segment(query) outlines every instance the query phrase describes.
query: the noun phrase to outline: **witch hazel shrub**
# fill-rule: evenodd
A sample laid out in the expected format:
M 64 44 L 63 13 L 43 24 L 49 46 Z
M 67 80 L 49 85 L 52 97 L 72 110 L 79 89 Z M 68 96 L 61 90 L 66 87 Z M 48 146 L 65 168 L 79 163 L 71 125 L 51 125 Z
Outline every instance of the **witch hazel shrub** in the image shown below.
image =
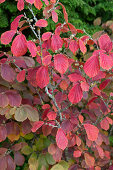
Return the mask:
M 109 36 L 105 32 L 94 39 L 83 30 L 77 29 L 68 21 L 68 16 L 65 7 L 59 1 L 53 0 L 25 0 L 17 0 L 17 7 L 19 11 L 23 10 L 25 4 L 34 18 L 27 18 L 26 13 L 22 11 L 23 14 L 17 16 L 11 24 L 10 29 L 2 34 L 0 40 L 2 45 L 9 45 L 11 47 L 9 51 L 0 51 L 0 147 L 0 165 L 3 170 L 12 170 L 21 165 L 23 169 L 37 170 L 81 170 L 86 169 L 90 170 L 113 169 L 113 150 L 112 145 L 113 131 L 113 82 L 112 78 L 113 74 L 113 59 L 112 42 Z M 56 25 L 55 32 L 44 32 L 44 28 L 48 26 L 48 19 L 51 18 Z M 43 18 L 37 19 L 32 10 L 33 4 L 38 10 L 43 9 Z M 27 40 L 23 32 L 27 29 L 31 29 L 34 35 L 33 39 Z M 63 23 L 58 23 L 58 11 L 60 7 L 64 17 Z M 1 4 L 5 1 L 0 1 Z

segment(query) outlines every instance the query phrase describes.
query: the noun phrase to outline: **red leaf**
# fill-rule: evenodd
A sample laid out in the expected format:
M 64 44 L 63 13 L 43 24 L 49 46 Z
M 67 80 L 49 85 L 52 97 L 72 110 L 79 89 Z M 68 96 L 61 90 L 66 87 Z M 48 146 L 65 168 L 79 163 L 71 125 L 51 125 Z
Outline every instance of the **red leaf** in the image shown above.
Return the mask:
M 18 10 L 20 11 L 24 9 L 24 0 L 18 0 L 17 7 Z
M 71 40 L 70 44 L 69 45 L 69 49 L 73 52 L 74 56 L 76 52 L 79 48 L 79 46 L 77 42 L 75 41 L 77 40 Z
M 76 158 L 81 156 L 82 152 L 80 150 L 76 150 L 75 152 L 74 150 L 73 156 Z
M 107 131 L 109 128 L 109 123 L 107 119 L 105 117 L 100 123 L 101 128 Z
M 99 43 L 99 45 L 101 49 L 107 51 L 105 52 L 110 52 L 112 49 L 112 42 L 110 38 L 107 34 L 104 34 L 103 36 L 102 34 L 98 41 Z
M 70 120 L 66 120 L 68 119 L 65 120 L 61 123 L 61 127 L 64 132 L 67 133 L 72 131 L 73 129 L 73 125 Z
M 3 93 L 0 93 L 0 107 L 4 107 L 3 108 L 7 106 L 9 103 L 9 101 L 7 95 Z
M 84 55 L 87 51 L 87 49 L 84 43 L 81 39 L 79 39 L 79 43 L 80 49 Z
M 49 120 L 55 120 L 57 115 L 55 112 L 52 111 L 48 113 L 47 116 Z
M 59 35 L 55 35 L 55 33 L 52 37 L 51 42 L 51 46 L 53 50 L 59 50 L 59 48 L 62 48 L 63 42 L 63 41 Z
M 35 122 L 33 125 L 32 129 L 31 130 L 32 132 L 36 132 L 44 123 L 43 121 L 37 121 L 39 122 Z
M 86 61 L 86 63 L 84 65 L 84 70 L 85 72 L 90 78 L 96 76 L 98 73 L 100 69 L 99 60 L 97 56 L 93 55 Z
M 62 7 L 64 15 L 64 20 L 65 18 L 66 23 L 68 23 L 68 15 L 65 8 L 63 4 L 59 2 L 59 3 Z
M 70 23 L 67 23 L 69 27 L 71 32 L 73 33 L 71 34 L 76 34 L 77 33 L 77 29 L 74 27 L 75 26 Z
M 108 70 L 112 68 L 113 66 L 113 60 L 111 56 L 109 54 L 109 56 L 103 53 L 100 53 L 100 57 L 99 55 L 100 59 L 100 66 L 104 69 Z
M 54 9 L 51 13 L 52 13 L 52 19 L 56 24 L 58 21 L 58 16 L 56 12 L 55 11 Z
M 84 153 L 85 161 L 87 165 L 87 166 L 91 168 L 92 167 L 94 167 L 95 161 L 94 157 L 90 156 L 88 153 Z
M 16 165 L 21 166 L 24 164 L 25 160 L 24 156 L 19 152 L 14 152 L 14 161 Z
M 47 33 L 43 33 L 42 36 L 42 40 L 45 41 L 49 39 L 51 37 L 52 33 L 50 32 L 45 32 Z
M 17 16 L 11 24 L 11 30 L 17 30 L 19 23 L 19 21 L 21 18 L 22 17 L 25 15 L 20 15 L 18 16 Z
M 33 4 L 35 0 L 26 0 L 26 2 L 30 3 L 32 5 Z
M 14 162 L 14 161 L 10 155 L 7 155 L 6 160 L 7 158 L 7 170 L 15 170 L 16 166 Z
M 81 87 L 79 83 L 76 83 L 72 88 L 69 93 L 68 95 L 69 101 L 73 104 L 80 102 L 83 96 L 83 93 Z
M 1 35 L 1 43 L 7 45 L 5 44 L 9 44 L 12 40 L 12 39 L 16 32 L 15 30 L 9 30 L 11 31 L 7 31 Z
M 19 72 L 17 76 L 17 81 L 19 82 L 23 82 L 25 79 L 25 74 L 26 74 L 25 70 L 23 70 Z
M 41 89 L 48 85 L 49 83 L 49 78 L 48 67 L 42 66 L 38 69 L 38 70 L 36 74 L 36 80 L 37 84 Z
M 68 143 L 68 140 L 63 130 L 61 129 L 62 128 L 58 129 L 56 136 L 56 142 L 58 147 L 63 150 L 67 147 Z
M 39 27 L 46 27 L 48 24 L 48 22 L 46 21 L 47 20 L 41 19 L 37 21 L 35 25 Z
M 85 129 L 89 140 L 94 141 L 97 139 L 99 132 L 98 128 L 96 126 L 89 124 L 84 124 L 84 127 Z
M 111 80 L 109 79 L 104 80 L 101 84 L 100 83 L 99 89 L 102 90 L 108 85 Z
M 42 60 L 43 65 L 46 66 L 50 64 L 51 62 L 52 55 L 49 55 L 45 56 Z
M 90 87 L 87 82 L 81 82 L 81 85 L 82 91 L 89 91 L 89 87 Z
M 19 93 L 18 95 L 18 92 L 11 90 L 10 90 L 6 92 L 6 94 L 9 100 L 9 105 L 13 107 L 15 106 L 19 107 L 21 103 L 22 99 L 20 95 Z
M 36 76 L 36 75 L 38 68 L 36 67 L 34 68 L 32 68 L 28 70 L 28 74 L 26 78 L 30 83 L 32 86 L 37 87 Z
M 41 1 L 42 0 L 35 0 L 34 5 L 39 11 L 41 9 L 43 5 Z
M 6 126 L 0 126 L 0 142 L 4 141 L 6 139 L 7 135 L 7 131 L 5 127 Z
M 71 82 L 84 81 L 85 81 L 85 77 L 84 79 L 80 74 L 81 73 L 73 73 L 68 76 Z
M 10 65 L 6 64 L 1 64 L 1 75 L 3 79 L 9 82 L 13 82 L 15 80 L 16 76 L 16 74 L 14 70 Z
M 103 159 L 104 157 L 104 152 L 102 148 L 100 146 L 96 145 L 96 147 L 98 151 L 100 158 Z
M 93 87 L 92 91 L 93 89 L 93 93 L 94 93 L 99 96 L 101 95 L 101 93 L 98 87 L 97 86 Z
M 17 35 L 13 41 L 11 48 L 11 50 L 14 56 L 18 57 L 24 55 L 27 51 L 27 42 L 25 37 L 22 33 L 21 35 Z
M 68 68 L 68 59 L 65 55 L 61 54 L 58 54 L 54 56 L 54 64 L 55 68 L 60 74 L 64 74 Z
M 34 42 L 30 41 L 28 41 L 27 44 L 27 46 L 30 52 L 32 57 L 35 57 L 37 55 L 36 51 L 37 53 L 37 48 Z

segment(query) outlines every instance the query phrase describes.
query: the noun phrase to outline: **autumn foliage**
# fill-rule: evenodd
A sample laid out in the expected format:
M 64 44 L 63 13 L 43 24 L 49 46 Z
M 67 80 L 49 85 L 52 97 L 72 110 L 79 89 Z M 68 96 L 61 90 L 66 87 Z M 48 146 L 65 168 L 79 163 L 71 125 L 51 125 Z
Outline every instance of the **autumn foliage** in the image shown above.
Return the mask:
M 7 51 L 0 51 L 0 167 L 4 170 L 14 170 L 19 166 L 24 169 L 35 170 L 81 170 L 86 169 L 90 170 L 113 169 L 113 149 L 109 142 L 109 138 L 112 134 L 113 126 L 113 80 L 113 43 L 109 36 L 104 32 L 92 37 L 85 32 L 85 30 L 76 29 L 72 24 L 68 22 L 68 16 L 65 7 L 59 1 L 53 0 L 17 0 L 17 7 L 23 14 L 16 17 L 12 23 L 10 29 L 2 34 L 0 39 L 1 43 L 5 45 L 9 44 L 11 48 Z M 57 26 L 54 32 L 44 32 L 44 28 L 48 26 L 48 19 L 51 18 Z M 32 10 L 32 4 L 39 10 L 43 8 L 43 18 L 37 19 Z M 31 29 L 34 35 L 34 39 L 27 40 L 23 32 L 27 29 Z M 64 16 L 64 23 L 58 23 L 58 18 L 57 9 L 61 9 Z M 23 11 L 25 4 L 29 11 L 33 17 L 29 19 Z M 1 4 L 6 0 L 0 0 Z

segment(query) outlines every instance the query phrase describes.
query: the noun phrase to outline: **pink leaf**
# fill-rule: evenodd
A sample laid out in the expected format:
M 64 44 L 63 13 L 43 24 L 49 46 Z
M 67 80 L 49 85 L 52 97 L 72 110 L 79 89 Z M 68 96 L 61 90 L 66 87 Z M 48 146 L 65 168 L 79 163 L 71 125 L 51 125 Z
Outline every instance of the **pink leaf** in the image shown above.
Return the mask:
M 81 73 L 73 73 L 68 76 L 71 82 L 84 81 L 86 80 L 79 74 Z
M 58 21 L 58 16 L 56 12 L 55 11 L 54 9 L 51 13 L 52 13 L 52 19 L 56 24 Z
M 41 19 L 37 21 L 35 25 L 39 27 L 46 27 L 48 24 L 48 22 L 46 21 L 47 20 Z
M 9 82 L 13 82 L 15 80 L 16 76 L 16 74 L 14 70 L 10 65 L 6 64 L 1 64 L 1 75 L 3 79 Z
M 49 55 L 45 56 L 42 60 L 43 65 L 46 66 L 50 64 L 51 62 L 52 55 Z
M 33 4 L 35 0 L 26 0 L 26 2 L 30 3 L 32 5 Z
M 41 89 L 48 85 L 49 83 L 49 78 L 48 67 L 42 66 L 38 69 L 38 70 L 36 74 L 36 80 L 37 84 Z
M 101 93 L 98 87 L 97 86 L 93 87 L 92 91 L 93 89 L 93 93 L 94 93 L 99 96 L 101 95 Z
M 25 160 L 24 156 L 19 152 L 14 152 L 14 161 L 16 165 L 21 166 L 24 164 Z
M 34 5 L 39 11 L 41 9 L 43 5 L 41 1 L 42 0 L 35 0 Z
M 26 74 L 25 70 L 23 70 L 19 72 L 17 76 L 17 81 L 19 82 L 23 82 L 25 79 L 25 72 Z
M 22 33 L 21 35 L 17 35 L 13 41 L 11 48 L 11 50 L 14 56 L 18 57 L 24 55 L 27 51 L 27 42 L 25 37 Z
M 61 129 L 62 128 L 58 129 L 56 136 L 56 142 L 58 147 L 63 150 L 67 147 L 68 143 L 68 140 L 63 130 Z
M 83 54 L 85 54 L 87 50 L 85 45 L 83 41 L 80 39 L 79 38 L 79 42 L 80 50 L 81 50 Z
M 107 131 L 109 128 L 109 123 L 107 119 L 105 117 L 100 123 L 101 128 Z
M 6 1 L 4 0 L 0 0 L 0 4 Z
M 51 37 L 52 33 L 50 32 L 45 32 L 47 33 L 43 33 L 42 36 L 42 40 L 45 41 L 49 39 Z
M 109 56 L 103 53 L 100 53 L 100 66 L 104 69 L 108 70 L 112 68 L 113 66 L 113 60 L 111 56 L 109 54 Z
M 65 8 L 63 4 L 59 2 L 59 3 L 62 7 L 64 15 L 64 20 L 65 18 L 66 23 L 68 23 L 68 15 Z
M 73 104 L 80 102 L 83 96 L 83 93 L 81 87 L 79 83 L 76 83 L 72 88 L 69 93 L 68 95 L 69 101 Z
M 103 36 L 102 34 L 98 41 L 99 43 L 99 45 L 101 49 L 107 51 L 105 52 L 110 52 L 112 49 L 112 42 L 110 38 L 107 34 L 104 34 Z
M 90 87 L 87 82 L 81 82 L 81 85 L 82 91 L 89 91 L 89 87 Z
M 90 168 L 94 167 L 95 161 L 94 157 L 90 156 L 88 153 L 84 153 L 85 161 L 88 167 Z
M 73 156 L 76 158 L 81 156 L 82 152 L 80 150 L 76 150 L 75 152 L 74 150 Z
M 59 35 L 55 35 L 55 33 L 52 37 L 51 42 L 51 46 L 53 50 L 59 50 L 61 47 L 62 49 L 63 41 Z
M 37 53 L 37 48 L 34 42 L 30 41 L 28 41 L 27 44 L 27 46 L 30 52 L 32 57 L 35 57 L 37 55 L 36 51 Z
M 0 142 L 4 141 L 6 139 L 7 135 L 7 131 L 5 126 L 0 126 Z
M 102 90 L 108 85 L 111 80 L 109 79 L 104 80 L 101 84 L 100 83 L 99 89 Z
M 96 145 L 96 147 L 98 151 L 100 158 L 103 159 L 104 157 L 104 152 L 102 148 L 100 146 Z
M 48 113 L 47 116 L 49 120 L 55 120 L 57 115 L 55 112 L 52 111 Z
M 36 132 L 44 123 L 43 121 L 37 121 L 39 122 L 35 122 L 33 125 L 32 129 L 31 130 L 32 132 Z
M 25 15 L 20 15 L 18 16 L 17 16 L 11 24 L 11 30 L 17 30 L 19 23 L 19 21 L 21 18 L 22 17 Z
M 47 0 L 43 0 L 47 6 L 48 4 L 49 6 L 49 1 Z
M 1 43 L 7 45 L 5 44 L 9 44 L 12 40 L 12 39 L 16 32 L 15 30 L 12 30 L 4 32 L 1 36 Z
M 84 127 L 85 129 L 89 140 L 94 141 L 97 139 L 99 132 L 98 128 L 96 126 L 89 124 L 84 124 Z
M 0 93 L 0 107 L 4 107 L 3 108 L 7 106 L 9 103 L 9 101 L 7 95 L 3 93 Z
M 71 40 L 70 44 L 69 45 L 69 49 L 73 52 L 74 56 L 76 52 L 79 48 L 79 46 L 77 42 L 75 41 L 77 40 Z
M 64 74 L 68 68 L 68 59 L 65 55 L 61 54 L 58 54 L 54 56 L 54 64 L 55 68 L 60 74 Z
M 18 10 L 20 11 L 24 9 L 24 0 L 18 0 L 17 7 Z
M 100 69 L 99 60 L 97 56 L 94 55 L 92 56 L 88 59 L 84 65 L 84 70 L 85 72 L 90 78 L 96 76 L 98 73 Z

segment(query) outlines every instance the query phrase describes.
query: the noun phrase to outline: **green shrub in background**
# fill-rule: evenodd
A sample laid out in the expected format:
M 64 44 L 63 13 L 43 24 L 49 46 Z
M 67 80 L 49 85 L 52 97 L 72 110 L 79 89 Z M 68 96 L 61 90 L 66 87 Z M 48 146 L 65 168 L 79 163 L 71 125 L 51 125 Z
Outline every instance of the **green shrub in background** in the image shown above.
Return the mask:
M 88 33 L 92 35 L 93 33 L 102 29 L 99 25 L 95 26 L 93 24 L 94 19 L 98 17 L 100 17 L 102 18 L 102 22 L 107 22 L 105 21 L 113 19 L 113 0 L 70 0 L 72 1 L 64 0 L 60 0 L 60 2 L 62 2 L 66 8 L 67 12 L 69 15 L 69 22 L 70 22 L 75 25 L 76 28 L 82 29 L 84 28 Z M 0 34 L 9 29 L 9 26 L 12 21 L 17 15 L 18 15 L 22 13 L 17 10 L 17 4 L 16 0 L 15 2 L 11 0 L 6 0 L 6 2 L 0 5 Z M 53 21 L 50 19 L 49 21 L 50 23 L 46 30 L 54 30 L 55 27 Z M 37 16 L 37 18 L 44 17 L 40 15 L 42 15 L 42 11 L 43 9 L 37 13 L 37 11 L 34 7 L 33 9 L 34 12 Z M 56 10 L 59 15 L 59 21 L 61 21 L 62 23 L 63 18 L 61 13 L 60 10 Z M 27 8 L 24 9 L 28 16 L 29 18 L 30 16 L 30 15 Z

